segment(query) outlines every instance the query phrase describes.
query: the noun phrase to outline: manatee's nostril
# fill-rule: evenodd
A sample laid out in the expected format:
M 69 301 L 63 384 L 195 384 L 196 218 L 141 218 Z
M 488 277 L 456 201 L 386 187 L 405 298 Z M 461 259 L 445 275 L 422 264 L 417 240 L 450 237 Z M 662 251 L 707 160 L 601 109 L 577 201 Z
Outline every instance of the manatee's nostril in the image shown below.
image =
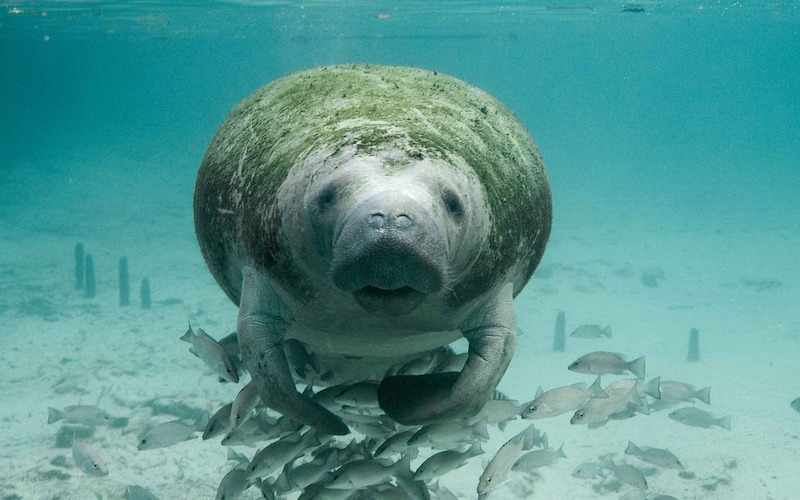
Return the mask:
M 369 224 L 372 227 L 376 229 L 380 229 L 384 227 L 385 221 L 383 214 L 379 213 L 374 213 L 370 215 Z
M 396 227 L 401 229 L 406 228 L 413 225 L 413 221 L 409 215 L 405 214 L 401 214 L 396 217 L 395 223 Z

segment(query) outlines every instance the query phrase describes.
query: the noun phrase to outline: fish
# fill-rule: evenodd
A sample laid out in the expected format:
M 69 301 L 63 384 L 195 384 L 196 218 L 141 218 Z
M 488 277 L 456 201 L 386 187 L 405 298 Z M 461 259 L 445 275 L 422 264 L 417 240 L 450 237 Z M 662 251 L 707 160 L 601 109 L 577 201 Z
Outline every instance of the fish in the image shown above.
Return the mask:
M 597 398 L 591 399 L 588 405 L 576 411 L 570 421 L 573 424 L 588 424 L 600 422 L 609 418 L 609 416 L 624 410 L 630 405 L 637 407 L 642 407 L 644 403 L 638 394 L 636 387 L 632 387 L 628 393 L 624 394 L 609 394 L 607 398 Z
M 577 327 L 570 335 L 571 337 L 580 338 L 600 338 L 604 337 L 611 338 L 612 336 L 611 326 L 601 327 L 600 325 L 592 324 L 587 324 Z
M 611 458 L 607 457 L 601 464 L 604 469 L 610 470 L 615 477 L 621 482 L 625 483 L 642 490 L 646 490 L 648 486 L 646 479 L 641 471 L 634 466 L 625 463 L 615 464 Z
M 603 351 L 595 351 L 581 357 L 568 366 L 569 370 L 577 372 L 597 375 L 612 374 L 623 374 L 629 371 L 642 380 L 645 375 L 645 357 L 640 357 L 627 363 L 625 356 L 620 354 Z
M 525 447 L 527 443 L 531 427 L 511 438 L 500 448 L 481 474 L 477 488 L 477 494 L 483 495 L 493 490 L 508 479 L 509 474 L 513 465 Z
M 398 454 L 404 452 L 409 449 L 408 441 L 417 431 L 414 429 L 409 429 L 394 434 L 386 439 L 375 451 L 374 456 L 377 457 L 385 457 L 394 454 Z
M 190 324 L 189 329 L 180 339 L 191 344 L 189 351 L 204 362 L 216 375 L 230 382 L 238 383 L 239 379 L 238 371 L 234 365 L 230 357 L 223 347 L 215 340 L 202 330 L 198 328 L 196 335 Z
M 661 399 L 660 382 L 660 376 L 652 379 L 649 383 L 643 384 L 637 379 L 624 379 L 615 381 L 605 388 L 606 393 L 627 393 L 635 385 L 641 398 L 646 394 L 651 396 L 656 399 Z
M 654 448 L 645 446 L 641 447 L 637 447 L 633 442 L 629 441 L 624 454 L 632 455 L 637 457 L 644 461 L 660 467 L 671 469 L 684 469 L 683 465 L 675 455 L 665 449 Z
M 167 447 L 188 440 L 196 438 L 195 433 L 204 431 L 209 419 L 208 412 L 204 412 L 198 419 L 193 422 L 184 419 L 167 422 L 157 425 L 148 431 L 138 444 L 137 449 L 141 451 Z
M 413 480 L 429 481 L 446 473 L 459 468 L 466 464 L 469 459 L 483 453 L 479 442 L 475 442 L 470 448 L 462 452 L 455 450 L 448 450 L 437 453 L 425 460 L 417 469 L 413 476 Z
M 216 500 L 228 500 L 238 498 L 249 488 L 254 484 L 260 485 L 260 478 L 251 479 L 247 477 L 246 468 L 240 464 L 226 474 L 221 481 L 218 487 L 216 495 Z
M 298 434 L 291 434 L 267 446 L 256 453 L 247 467 L 247 477 L 251 479 L 267 476 L 280 467 L 304 454 L 308 448 L 319 446 L 320 444 L 315 431 L 311 430 L 302 435 Z
M 601 468 L 597 463 L 591 462 L 583 462 L 574 469 L 571 476 L 583 479 L 591 479 L 598 476 L 601 472 Z
M 335 471 L 325 483 L 325 488 L 353 490 L 362 489 L 375 485 L 388 483 L 395 475 L 411 476 L 410 461 L 410 455 L 404 455 L 397 463 L 387 459 L 379 459 L 369 458 L 352 461 L 345 464 Z
M 727 416 L 718 418 L 708 412 L 692 407 L 685 407 L 676 410 L 668 414 L 669 418 L 690 426 L 707 428 L 713 426 L 717 426 L 730 431 L 731 429 L 731 417 Z
M 209 420 L 203 432 L 202 437 L 203 440 L 207 440 L 229 432 L 232 430 L 230 426 L 231 414 L 233 403 L 228 403 L 219 409 Z
M 426 425 L 419 429 L 407 442 L 408 445 L 437 447 L 446 449 L 456 444 L 463 443 L 471 444 L 475 439 L 484 440 L 489 440 L 487 428 L 487 419 L 482 420 L 471 424 L 465 425 L 459 421 L 450 421 L 438 422 Z
M 126 485 L 124 496 L 123 495 L 124 500 L 158 500 L 158 497 L 151 492 L 145 488 L 137 485 Z
M 798 397 L 790 403 L 791 409 L 792 407 L 795 411 L 800 412 L 800 397 Z
M 529 472 L 537 468 L 553 464 L 560 458 L 567 458 L 563 451 L 563 443 L 558 450 L 546 449 L 542 449 L 531 451 L 519 457 L 512 466 L 512 471 Z
M 47 423 L 51 424 L 61 420 L 67 423 L 84 425 L 89 426 L 114 426 L 116 419 L 101 409 L 94 406 L 86 405 L 72 405 L 60 410 L 48 406 L 48 419 Z
M 499 399 L 491 399 L 484 404 L 480 412 L 474 416 L 469 418 L 469 422 L 475 422 L 486 419 L 488 424 L 497 425 L 502 432 L 509 421 L 515 419 L 521 415 L 528 405 L 524 403 L 519 405 L 515 400 Z
M 248 419 L 251 415 L 253 411 L 261 400 L 258 392 L 258 388 L 252 380 L 240 390 L 231 406 L 229 421 L 229 427 L 233 430 L 240 426 L 242 422 Z
M 583 384 L 561 387 L 542 392 L 540 387 L 534 400 L 527 404 L 521 415 L 523 419 L 534 419 L 551 417 L 582 408 L 589 404 L 591 398 L 609 398 L 601 386 L 601 379 L 599 375 L 594 383 L 588 388 Z
M 100 477 L 108 475 L 108 470 L 104 460 L 100 457 L 96 451 L 83 441 L 73 438 L 72 455 L 76 466 L 85 473 L 90 476 Z
M 344 405 L 360 407 L 379 408 L 378 397 L 378 391 L 379 381 L 372 381 L 368 380 L 359 382 L 351 385 L 338 394 L 334 398 L 334 402 L 340 405 Z
M 293 461 L 288 462 L 284 467 L 283 476 L 285 476 L 286 482 L 290 488 L 302 491 L 308 486 L 316 482 L 330 471 L 340 465 L 339 460 L 338 450 L 334 448 L 327 448 L 326 452 L 317 456 L 311 461 L 295 466 Z
M 668 401 L 682 401 L 689 402 L 696 399 L 706 404 L 710 404 L 710 387 L 706 387 L 697 391 L 693 385 L 675 381 L 661 381 L 660 384 L 661 399 Z

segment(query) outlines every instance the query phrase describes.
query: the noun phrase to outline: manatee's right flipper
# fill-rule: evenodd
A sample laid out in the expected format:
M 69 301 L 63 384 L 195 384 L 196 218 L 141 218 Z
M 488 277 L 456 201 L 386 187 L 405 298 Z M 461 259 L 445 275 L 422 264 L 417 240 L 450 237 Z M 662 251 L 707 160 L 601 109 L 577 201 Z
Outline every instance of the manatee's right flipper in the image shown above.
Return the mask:
M 297 392 L 283 348 L 283 337 L 291 321 L 291 316 L 268 282 L 251 268 L 246 267 L 241 270 L 243 278 L 237 327 L 238 340 L 243 360 L 258 388 L 259 394 L 265 405 L 293 419 L 313 427 L 324 434 L 345 435 L 350 431 L 340 418 L 307 397 Z

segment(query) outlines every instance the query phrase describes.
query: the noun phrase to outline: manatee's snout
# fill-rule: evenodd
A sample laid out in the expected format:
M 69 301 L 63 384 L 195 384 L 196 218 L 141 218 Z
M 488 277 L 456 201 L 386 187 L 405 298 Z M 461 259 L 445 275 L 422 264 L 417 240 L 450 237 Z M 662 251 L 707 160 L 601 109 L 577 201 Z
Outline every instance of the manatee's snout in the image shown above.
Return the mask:
M 420 203 L 406 194 L 393 191 L 380 193 L 358 204 L 345 220 L 338 235 L 334 241 L 331 271 L 333 282 L 340 289 L 351 293 L 360 306 L 369 313 L 382 316 L 397 316 L 409 313 L 421 304 L 427 296 L 441 289 L 444 283 L 444 266 L 446 253 L 445 241 L 439 231 L 431 213 Z

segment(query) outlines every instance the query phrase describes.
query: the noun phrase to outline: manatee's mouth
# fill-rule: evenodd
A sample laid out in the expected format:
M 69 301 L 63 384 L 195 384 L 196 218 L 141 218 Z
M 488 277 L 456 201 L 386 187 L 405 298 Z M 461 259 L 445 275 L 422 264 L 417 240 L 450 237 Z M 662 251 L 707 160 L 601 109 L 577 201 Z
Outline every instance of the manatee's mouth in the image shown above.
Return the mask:
M 357 302 L 365 311 L 378 316 L 398 316 L 410 313 L 420 305 L 429 295 L 409 286 L 403 286 L 399 288 L 389 289 L 384 289 L 369 285 L 352 292 L 354 298 Z

